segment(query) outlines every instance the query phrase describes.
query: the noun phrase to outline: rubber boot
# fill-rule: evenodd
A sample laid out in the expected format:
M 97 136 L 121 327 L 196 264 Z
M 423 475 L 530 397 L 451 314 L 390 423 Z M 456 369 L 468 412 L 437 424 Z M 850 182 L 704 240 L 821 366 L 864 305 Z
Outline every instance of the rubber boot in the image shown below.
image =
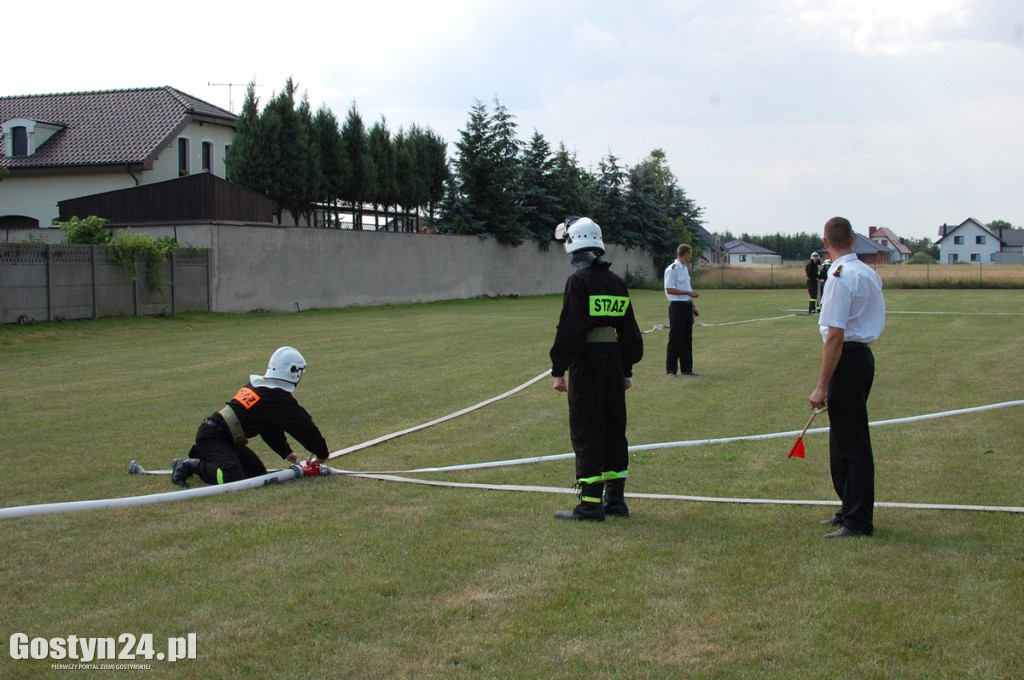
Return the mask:
M 811 315 L 815 314 L 817 305 L 817 301 L 814 299 L 810 299 L 809 303 L 808 314 Z
M 615 479 L 609 480 L 605 483 L 605 488 L 603 508 L 606 515 L 625 517 L 629 517 L 629 510 L 624 498 L 624 487 L 626 479 L 623 477 Z
M 581 485 L 580 503 L 571 510 L 559 511 L 555 513 L 555 518 L 562 519 L 585 521 L 605 521 L 605 512 L 602 501 L 604 482 L 591 484 L 585 484 Z
M 187 488 L 187 480 L 194 474 L 198 474 L 199 459 L 193 458 L 182 457 L 173 459 L 171 469 L 171 482 L 177 486 Z

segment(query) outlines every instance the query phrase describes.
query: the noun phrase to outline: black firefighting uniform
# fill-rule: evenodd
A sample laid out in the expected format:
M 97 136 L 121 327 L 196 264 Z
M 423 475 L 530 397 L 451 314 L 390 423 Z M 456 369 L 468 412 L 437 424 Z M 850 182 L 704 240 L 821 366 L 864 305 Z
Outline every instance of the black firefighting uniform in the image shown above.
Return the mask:
M 632 367 L 643 358 L 643 342 L 624 280 L 609 270 L 610 264 L 599 259 L 587 268 L 576 271 L 567 280 L 555 340 L 550 352 L 553 378 L 564 376 L 567 370 L 570 435 L 575 454 L 577 482 L 583 485 L 626 477 L 628 465 L 626 426 L 625 377 L 632 377 Z M 618 339 L 610 339 L 611 328 Z
M 806 286 L 809 297 L 809 303 L 808 312 L 811 313 L 815 312 L 818 305 L 819 281 L 819 266 L 812 258 L 805 266 Z
M 329 452 L 325 439 L 309 414 L 297 401 L 291 393 L 283 389 L 263 386 L 254 388 L 250 381 L 227 404 L 236 415 L 246 438 L 261 436 L 265 443 L 284 460 L 292 451 L 285 434 L 292 436 L 308 451 L 322 460 L 328 458 Z M 222 484 L 267 474 L 267 470 L 260 458 L 243 442 L 235 442 L 222 415 L 218 412 L 211 415 L 199 427 L 190 457 L 199 458 L 198 474 L 207 484 Z

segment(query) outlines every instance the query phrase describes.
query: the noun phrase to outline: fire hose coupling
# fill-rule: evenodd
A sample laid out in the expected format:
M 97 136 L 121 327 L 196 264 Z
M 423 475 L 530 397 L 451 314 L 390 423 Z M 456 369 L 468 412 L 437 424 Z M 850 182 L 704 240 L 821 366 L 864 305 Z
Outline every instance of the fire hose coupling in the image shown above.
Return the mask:
M 300 465 L 295 463 L 292 467 L 298 469 L 303 477 L 310 476 L 326 476 L 330 474 L 330 469 L 325 465 L 314 459 L 310 459 Z

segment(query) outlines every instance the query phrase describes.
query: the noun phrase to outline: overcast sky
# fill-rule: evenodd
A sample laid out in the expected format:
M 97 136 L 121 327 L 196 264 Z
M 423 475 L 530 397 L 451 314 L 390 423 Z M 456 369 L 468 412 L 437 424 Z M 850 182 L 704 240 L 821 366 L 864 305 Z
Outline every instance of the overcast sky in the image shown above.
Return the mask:
M 391 131 L 416 123 L 455 143 L 474 103 L 499 101 L 514 115 L 524 142 L 538 130 L 555 148 L 561 141 L 589 168 L 611 152 L 624 165 L 634 165 L 658 147 L 664 150 L 680 185 L 701 208 L 709 231 L 755 234 L 817 232 L 831 215 L 844 215 L 864 234 L 869 226 L 888 226 L 904 237 L 936 239 L 939 225 L 973 217 L 984 223 L 999 219 L 1024 227 L 1024 2 L 1020 0 L 634 0 L 431 0 L 180 2 L 154 4 L 113 1 L 50 0 L 29 11 L 7 12 L 0 96 L 170 86 L 238 113 L 248 81 L 256 82 L 261 104 L 281 90 L 290 75 L 315 109 L 325 105 L 342 121 L 354 102 L 368 127 L 384 115 Z

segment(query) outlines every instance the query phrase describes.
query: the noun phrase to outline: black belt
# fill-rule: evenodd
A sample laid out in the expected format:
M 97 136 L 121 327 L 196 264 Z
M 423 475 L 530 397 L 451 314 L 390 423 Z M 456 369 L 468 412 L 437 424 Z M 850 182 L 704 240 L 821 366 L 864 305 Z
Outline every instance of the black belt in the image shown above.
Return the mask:
M 848 341 L 843 343 L 843 348 L 866 348 L 869 346 L 868 343 L 853 341 Z
M 673 300 L 669 302 L 671 303 L 669 304 L 687 304 L 691 305 L 693 304 L 692 300 Z

